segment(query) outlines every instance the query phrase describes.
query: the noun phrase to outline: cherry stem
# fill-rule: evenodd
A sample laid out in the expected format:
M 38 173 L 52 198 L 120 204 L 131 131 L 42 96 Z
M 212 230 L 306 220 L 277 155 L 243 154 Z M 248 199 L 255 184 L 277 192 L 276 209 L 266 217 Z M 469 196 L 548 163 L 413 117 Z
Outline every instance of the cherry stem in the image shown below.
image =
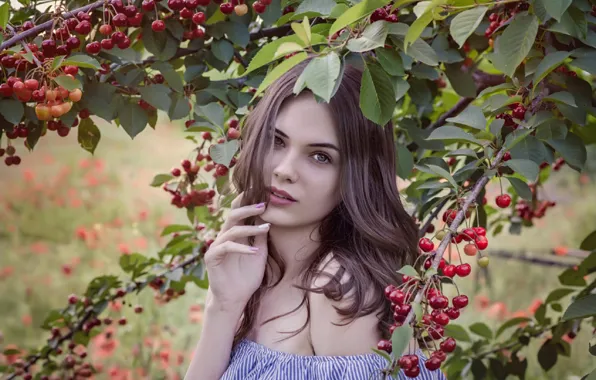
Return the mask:
M 478 179 L 471 192 L 465 199 L 462 207 L 457 213 L 446 234 L 436 251 L 437 252 L 431 267 L 437 270 L 444 252 L 447 247 L 451 242 L 452 235 L 452 231 L 456 231 L 458 226 L 461 224 L 469 207 L 476 199 L 489 180 L 489 177 L 486 172 Z M 414 303 L 421 304 L 422 297 L 427 291 L 431 282 L 427 281 L 422 290 L 423 291 L 418 292 L 414 300 Z M 501 161 L 506 151 L 505 149 L 501 149 L 496 156 L 493 164 L 491 165 L 490 170 L 494 169 Z M 410 323 L 414 317 L 414 309 L 413 307 L 403 323 L 403 325 Z

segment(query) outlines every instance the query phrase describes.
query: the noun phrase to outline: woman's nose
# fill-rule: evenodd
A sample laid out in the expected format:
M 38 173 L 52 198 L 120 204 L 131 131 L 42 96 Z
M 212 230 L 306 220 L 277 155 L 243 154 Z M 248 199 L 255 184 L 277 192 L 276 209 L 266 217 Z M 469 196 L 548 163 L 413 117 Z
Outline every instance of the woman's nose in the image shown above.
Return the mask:
M 274 167 L 273 173 L 276 178 L 281 181 L 286 181 L 295 182 L 299 179 L 298 171 L 296 165 L 297 159 L 290 153 L 284 155 L 281 159 Z

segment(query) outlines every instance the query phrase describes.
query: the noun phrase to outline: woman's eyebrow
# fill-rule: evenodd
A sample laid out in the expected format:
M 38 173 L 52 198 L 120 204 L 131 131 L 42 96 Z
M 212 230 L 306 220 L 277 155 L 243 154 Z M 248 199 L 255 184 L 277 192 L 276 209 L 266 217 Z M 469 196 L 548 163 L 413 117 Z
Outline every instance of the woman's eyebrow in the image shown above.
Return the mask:
M 312 143 L 307 145 L 307 146 L 312 147 L 321 147 L 330 148 L 335 150 L 340 153 L 340 149 L 335 145 L 331 143 Z M 275 132 L 283 137 L 287 139 L 289 139 L 289 137 L 285 133 L 280 130 L 276 128 L 275 127 Z

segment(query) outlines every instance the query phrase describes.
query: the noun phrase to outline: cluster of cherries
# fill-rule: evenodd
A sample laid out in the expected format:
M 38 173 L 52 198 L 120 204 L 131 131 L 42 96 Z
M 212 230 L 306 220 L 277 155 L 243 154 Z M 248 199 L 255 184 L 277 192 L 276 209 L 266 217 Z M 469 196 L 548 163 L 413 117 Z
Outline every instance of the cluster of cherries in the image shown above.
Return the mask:
M 163 189 L 172 195 L 171 204 L 179 208 L 191 208 L 200 206 L 209 205 L 215 195 L 215 191 L 211 189 L 195 190 L 192 186 L 201 168 L 206 172 L 213 172 L 214 179 L 229 174 L 229 170 L 237 163 L 236 157 L 233 157 L 230 163 L 229 168 L 222 164 L 218 164 L 214 163 L 210 155 L 200 151 L 197 155 L 196 159 L 194 163 L 187 159 L 182 161 L 180 167 L 171 168 L 170 174 L 176 178 L 183 176 L 182 180 L 176 183 L 176 188 L 172 189 L 172 184 L 164 184 Z M 239 123 L 237 119 L 233 118 L 227 121 L 228 126 L 226 136 L 228 140 L 238 139 L 240 135 L 238 128 Z M 211 132 L 204 132 L 200 135 L 205 142 L 214 140 Z M 185 122 L 186 128 L 190 128 L 195 122 L 194 118 Z M 217 140 L 217 144 L 225 143 L 226 138 L 222 137 Z M 192 189 L 189 191 L 185 190 L 188 186 Z M 215 145 L 208 146 L 208 150 Z
M 468 297 L 464 295 L 459 295 L 452 298 L 449 307 L 449 298 L 441 293 L 438 289 L 430 288 L 422 302 L 425 309 L 431 308 L 432 312 L 423 315 L 418 325 L 428 333 L 428 337 L 432 340 L 438 340 L 444 338 L 444 327 L 452 320 L 457 319 L 460 315 L 460 310 L 466 307 L 469 301 Z M 412 308 L 411 303 L 415 297 L 415 291 L 406 292 L 392 284 L 385 288 L 384 295 L 390 301 L 395 323 L 390 328 L 390 333 L 403 324 Z M 427 369 L 431 371 L 437 370 L 446 359 L 447 353 L 453 352 L 457 346 L 454 338 L 450 337 L 441 341 L 438 350 L 434 350 L 424 364 Z M 414 354 L 401 355 L 397 363 L 406 376 L 412 378 L 417 377 L 420 373 L 420 364 L 418 356 Z M 422 288 L 423 284 L 417 284 L 421 281 L 404 275 L 402 287 Z M 392 353 L 392 343 L 388 340 L 382 340 L 377 343 L 377 348 L 388 353 Z
M 504 119 L 504 127 L 512 127 L 513 129 L 517 129 L 519 125 L 514 121 L 514 118 L 520 120 L 524 120 L 527 109 L 525 106 L 519 103 L 514 103 L 507 106 L 512 110 L 511 113 L 501 113 L 496 116 L 497 119 Z
M 383 20 L 391 23 L 395 23 L 399 21 L 398 17 L 399 9 L 397 8 L 392 11 L 393 1 L 383 7 L 378 8 L 374 10 L 370 17 L 370 22 L 374 22 Z
M 518 3 L 512 3 L 506 4 L 505 8 L 505 12 L 502 14 L 492 13 L 489 15 L 489 19 L 490 23 L 488 27 L 485 31 L 485 37 L 490 38 L 496 30 L 506 23 L 509 19 L 513 17 L 519 12 L 525 11 L 529 9 L 529 4 L 525 2 L 520 2 Z

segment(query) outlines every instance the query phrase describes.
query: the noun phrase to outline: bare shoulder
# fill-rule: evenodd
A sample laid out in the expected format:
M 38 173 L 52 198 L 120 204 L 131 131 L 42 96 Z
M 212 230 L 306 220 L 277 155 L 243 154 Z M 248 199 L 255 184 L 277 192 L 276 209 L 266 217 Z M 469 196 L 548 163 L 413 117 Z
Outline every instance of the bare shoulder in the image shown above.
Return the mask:
M 337 313 L 336 308 L 345 308 L 353 302 L 351 298 L 353 289 L 339 301 L 330 300 L 322 293 L 310 293 L 310 310 L 311 316 L 310 329 L 311 341 L 315 354 L 320 356 L 341 355 L 355 355 L 372 353 L 371 349 L 376 347 L 379 338 L 377 330 L 378 319 L 374 313 L 363 317 L 359 317 L 348 323 Z M 315 277 L 311 283 L 312 287 L 322 287 L 331 280 L 326 274 L 332 277 L 342 267 L 330 252 L 318 268 L 325 273 Z M 351 275 L 346 270 L 339 281 L 343 284 L 350 279 Z M 332 323 L 341 324 L 344 326 L 337 326 Z
M 375 313 L 360 317 L 347 324 L 337 312 L 336 308 L 345 308 L 354 302 L 352 298 L 353 288 L 341 300 L 337 301 L 328 298 L 322 293 L 310 293 L 310 310 L 311 314 L 310 331 L 311 340 L 315 355 L 324 356 L 341 356 L 367 354 L 372 353 L 372 348 L 376 348 L 378 342 L 381 338 L 377 330 L 378 318 Z M 334 258 L 333 253 L 329 253 L 317 268 L 325 273 L 313 279 L 311 286 L 320 287 L 328 283 L 333 276 L 341 268 L 341 264 Z M 413 353 L 418 347 L 416 341 L 413 337 L 407 350 Z M 340 280 L 342 284 L 348 282 L 352 275 L 345 271 Z M 365 301 L 373 297 L 372 290 L 365 295 Z M 338 326 L 332 323 L 345 325 Z

